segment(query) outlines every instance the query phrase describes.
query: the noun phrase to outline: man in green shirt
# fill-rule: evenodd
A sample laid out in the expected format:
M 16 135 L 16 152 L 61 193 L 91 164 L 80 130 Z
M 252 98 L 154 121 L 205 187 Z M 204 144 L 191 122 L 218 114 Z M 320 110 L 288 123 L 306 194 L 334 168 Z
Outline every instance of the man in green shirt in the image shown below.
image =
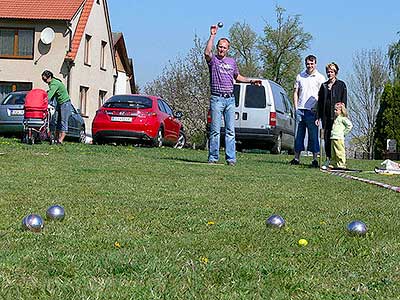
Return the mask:
M 68 130 L 68 121 L 72 110 L 70 98 L 66 89 L 64 85 L 60 79 L 54 77 L 53 72 L 46 70 L 42 74 L 42 80 L 49 85 L 49 89 L 47 92 L 49 101 L 54 97 L 57 103 L 56 110 L 58 113 L 57 123 L 56 130 L 56 143 L 62 144 Z

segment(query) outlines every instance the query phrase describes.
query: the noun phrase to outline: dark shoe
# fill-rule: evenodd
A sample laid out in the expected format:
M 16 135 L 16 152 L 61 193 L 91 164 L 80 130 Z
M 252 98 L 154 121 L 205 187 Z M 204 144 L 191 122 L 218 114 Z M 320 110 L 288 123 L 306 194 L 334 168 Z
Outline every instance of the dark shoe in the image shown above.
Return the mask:
M 317 160 L 312 160 L 311 165 L 313 168 L 319 168 L 319 164 Z
M 217 161 L 207 161 L 209 162 L 207 163 L 212 165 L 213 164 L 217 164 Z
M 297 159 L 296 158 L 292 159 L 289 163 L 292 165 L 299 165 L 300 163 L 301 162 Z
M 232 161 L 228 161 L 227 164 L 229 166 L 236 166 L 236 162 Z

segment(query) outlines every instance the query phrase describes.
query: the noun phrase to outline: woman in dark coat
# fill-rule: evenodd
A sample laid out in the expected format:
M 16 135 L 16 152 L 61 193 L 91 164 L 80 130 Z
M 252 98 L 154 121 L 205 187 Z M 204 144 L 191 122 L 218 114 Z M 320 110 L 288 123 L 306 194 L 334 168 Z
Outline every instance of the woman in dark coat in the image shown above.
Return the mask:
M 347 108 L 347 89 L 346 84 L 342 81 L 337 79 L 337 76 L 339 69 L 338 65 L 333 62 L 326 65 L 326 73 L 329 80 L 321 85 L 318 96 L 318 119 L 321 119 L 324 132 L 325 150 L 327 158 L 328 165 L 331 157 L 331 146 L 330 137 L 335 115 L 334 111 L 336 103 L 343 103 Z

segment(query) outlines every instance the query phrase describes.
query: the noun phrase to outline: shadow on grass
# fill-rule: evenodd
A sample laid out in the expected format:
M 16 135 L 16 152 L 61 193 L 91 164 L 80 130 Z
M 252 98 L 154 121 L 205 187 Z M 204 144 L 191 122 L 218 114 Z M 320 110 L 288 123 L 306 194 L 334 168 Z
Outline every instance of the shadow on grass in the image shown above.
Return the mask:
M 193 160 L 184 158 L 172 157 L 171 157 L 160 158 L 162 159 L 165 160 L 170 160 L 177 161 L 183 163 L 191 164 L 208 165 L 212 166 L 217 165 L 226 165 L 223 163 L 217 163 L 209 164 L 208 161 L 204 160 Z

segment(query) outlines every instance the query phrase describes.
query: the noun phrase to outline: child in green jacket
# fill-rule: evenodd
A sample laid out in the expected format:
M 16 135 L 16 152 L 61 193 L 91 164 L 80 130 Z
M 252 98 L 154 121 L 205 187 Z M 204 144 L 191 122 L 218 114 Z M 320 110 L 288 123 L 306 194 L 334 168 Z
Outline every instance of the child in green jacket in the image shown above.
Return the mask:
M 332 129 L 330 139 L 331 139 L 332 161 L 333 166 L 339 168 L 346 168 L 346 159 L 344 138 L 351 130 L 353 126 L 351 122 L 348 118 L 348 114 L 346 109 L 344 103 L 336 103 L 335 108 L 335 118 Z

